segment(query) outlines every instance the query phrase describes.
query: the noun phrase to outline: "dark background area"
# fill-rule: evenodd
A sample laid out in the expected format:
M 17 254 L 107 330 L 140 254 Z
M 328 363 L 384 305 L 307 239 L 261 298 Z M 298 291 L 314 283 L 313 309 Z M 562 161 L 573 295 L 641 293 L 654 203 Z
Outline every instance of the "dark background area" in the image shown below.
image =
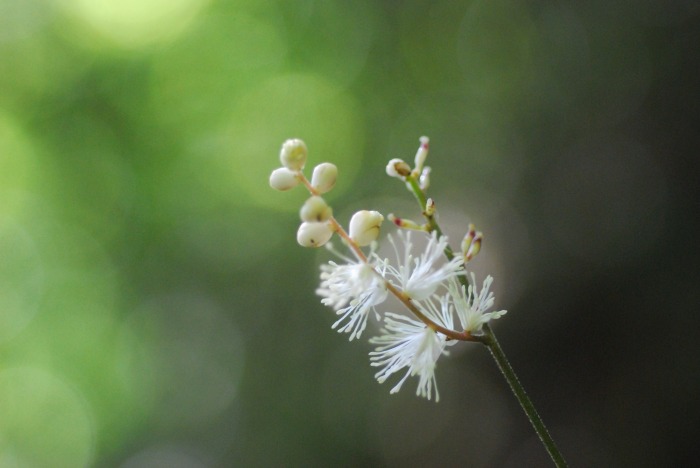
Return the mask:
M 432 196 L 454 247 L 472 221 L 486 236 L 473 268 L 478 277 L 495 276 L 496 308 L 510 311 L 493 326 L 518 375 L 572 466 L 689 466 L 697 459 L 700 418 L 698 243 L 698 164 L 700 108 L 700 8 L 696 1 L 456 1 L 93 0 L 0 0 L 0 467 L 66 466 L 175 467 L 242 466 L 547 466 L 547 456 L 486 350 L 465 342 L 438 363 L 439 404 L 416 398 L 413 379 L 395 396 L 374 380 L 366 340 L 350 343 L 329 328 L 336 318 L 315 296 L 319 263 L 329 260 L 328 252 L 303 249 L 294 241 L 303 191 L 272 192 L 267 181 L 285 138 L 302 137 L 309 147 L 309 167 L 327 160 L 339 166 L 339 181 L 327 199 L 343 224 L 356 209 L 373 209 L 417 219 L 420 215 L 408 191 L 383 173 L 387 160 L 398 157 L 412 162 L 421 134 L 431 137 Z

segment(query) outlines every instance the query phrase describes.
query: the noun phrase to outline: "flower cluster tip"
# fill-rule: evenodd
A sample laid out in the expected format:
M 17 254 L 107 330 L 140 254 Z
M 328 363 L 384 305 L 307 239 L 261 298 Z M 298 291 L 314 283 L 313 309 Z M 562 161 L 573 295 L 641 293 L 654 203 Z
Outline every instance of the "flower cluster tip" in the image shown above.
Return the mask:
M 438 359 L 447 353 L 445 349 L 461 340 L 469 340 L 480 335 L 485 324 L 504 315 L 506 311 L 488 312 L 495 302 L 490 288 L 493 279 L 488 275 L 481 288 L 477 288 L 474 275 L 468 276 L 465 266 L 481 249 L 482 234 L 471 224 L 461 243 L 461 255 L 452 256 L 446 236 L 442 235 L 435 221 L 436 203 L 424 194 L 429 185 L 430 167 L 426 166 L 430 139 L 421 136 L 413 168 L 400 158 L 391 159 L 385 169 L 389 176 L 403 180 L 411 191 L 420 190 L 422 200 L 426 200 L 422 213 L 428 222 L 422 224 L 390 213 L 387 218 L 400 229 L 396 236 L 387 236 L 396 256 L 394 260 L 377 255 L 376 247 L 384 217 L 379 211 L 361 210 L 352 214 L 347 232 L 333 216 L 333 211 L 322 196 L 335 186 L 339 169 L 333 164 L 326 161 L 314 167 L 310 182 L 303 173 L 309 151 L 303 140 L 296 138 L 285 141 L 280 151 L 281 166 L 270 174 L 270 187 L 283 192 L 303 184 L 310 193 L 299 212 L 301 223 L 297 232 L 297 242 L 304 247 L 325 246 L 341 260 L 321 265 L 320 284 L 316 291 L 323 304 L 333 309 L 338 317 L 331 327 L 341 333 L 346 333 L 351 341 L 361 337 L 371 316 L 381 325 L 380 334 L 370 339 L 375 348 L 370 354 L 370 365 L 380 368 L 375 377 L 381 384 L 398 372 L 404 374 L 389 392 L 396 393 L 409 377 L 418 376 L 417 396 L 439 399 L 435 371 Z M 403 315 L 380 309 L 391 293 L 412 313 Z M 336 233 L 351 252 L 349 257 L 337 252 L 329 242 Z M 424 248 L 416 248 L 410 231 L 420 231 L 426 240 Z M 370 254 L 365 254 L 360 248 L 370 246 Z M 444 252 L 449 253 L 449 259 L 444 258 Z

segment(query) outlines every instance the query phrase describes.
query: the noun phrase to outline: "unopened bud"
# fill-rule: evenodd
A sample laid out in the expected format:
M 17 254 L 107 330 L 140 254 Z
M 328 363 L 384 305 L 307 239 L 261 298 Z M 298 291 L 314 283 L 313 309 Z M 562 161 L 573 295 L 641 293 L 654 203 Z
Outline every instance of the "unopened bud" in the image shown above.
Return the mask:
M 461 250 L 464 257 L 466 258 L 467 253 L 469 250 L 475 237 L 476 233 L 474 224 L 469 224 L 468 231 L 465 235 L 462 241 L 461 246 Z
M 471 260 L 480 252 L 483 235 L 481 232 L 476 232 L 475 236 L 468 250 L 464 256 L 465 263 Z
M 380 227 L 384 218 L 379 212 L 363 210 L 355 213 L 350 220 L 349 229 L 349 235 L 351 239 L 361 246 L 368 245 L 379 237 Z
M 411 172 L 410 166 L 404 161 L 400 159 L 397 158 L 390 160 L 386 167 L 386 172 L 389 176 L 399 178 L 403 178 L 409 175 Z
M 297 171 L 301 170 L 304 166 L 307 158 L 307 148 L 304 142 L 300 139 L 288 139 L 283 144 L 280 153 L 280 160 L 283 165 L 290 170 Z
M 285 167 L 280 168 L 276 169 L 271 173 L 269 182 L 271 187 L 276 190 L 282 191 L 286 191 L 291 189 L 295 187 L 300 181 L 296 176 L 295 172 L 290 170 Z
M 300 216 L 302 221 L 311 222 L 324 222 L 329 220 L 332 215 L 332 209 L 328 206 L 323 198 L 319 196 L 312 196 L 305 202 L 300 211 Z
M 318 222 L 303 222 L 300 226 L 297 233 L 297 240 L 300 245 L 304 247 L 319 247 L 327 243 L 330 239 L 332 237 L 333 231 L 328 223 Z
M 424 214 L 426 216 L 431 217 L 435 214 L 436 210 L 436 205 L 433 199 L 432 198 L 428 198 L 426 202 L 426 204 Z
M 417 175 L 421 174 L 423 166 L 428 154 L 429 144 L 429 138 L 426 136 L 421 136 L 419 140 L 421 144 L 416 154 L 415 159 L 415 165 L 414 170 Z
M 404 218 L 400 218 L 392 214 L 388 214 L 388 219 L 397 226 L 401 228 L 414 230 L 427 231 L 427 225 L 421 225 L 409 219 Z
M 326 162 L 327 163 L 322 163 L 316 166 L 313 171 L 311 182 L 312 187 L 320 193 L 325 193 L 331 190 L 334 186 L 336 182 L 338 170 L 334 164 Z
M 429 188 L 430 184 L 430 175 L 431 169 L 429 166 L 425 166 L 427 167 L 424 167 L 419 178 L 419 186 L 421 190 L 425 191 Z

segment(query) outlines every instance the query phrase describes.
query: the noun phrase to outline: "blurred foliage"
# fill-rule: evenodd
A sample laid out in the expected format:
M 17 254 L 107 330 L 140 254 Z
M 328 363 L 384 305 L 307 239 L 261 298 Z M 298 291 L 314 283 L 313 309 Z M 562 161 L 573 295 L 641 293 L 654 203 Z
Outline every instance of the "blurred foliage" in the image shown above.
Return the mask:
M 448 233 L 456 240 L 473 220 L 487 235 L 476 273 L 495 275 L 498 306 L 511 312 L 496 328 L 513 364 L 573 466 L 684 466 L 695 460 L 700 383 L 693 335 L 698 326 L 697 260 L 697 180 L 700 14 L 697 2 L 655 0 L 570 3 L 503 0 L 447 1 L 185 0 L 0 0 L 0 467 L 153 466 L 543 466 L 547 458 L 483 348 L 463 346 L 440 364 L 437 374 L 442 400 L 439 405 L 414 398 L 410 383 L 399 396 L 373 381 L 366 344 L 351 345 L 328 329 L 334 318 L 314 297 L 318 263 L 328 256 L 296 247 L 294 236 L 302 190 L 280 194 L 266 186 L 284 138 L 303 137 L 310 148 L 310 164 L 331 160 L 341 169 L 337 187 L 328 197 L 343 222 L 359 207 L 418 217 L 408 193 L 382 173 L 392 156 L 410 160 L 422 134 L 431 136 L 432 190 Z

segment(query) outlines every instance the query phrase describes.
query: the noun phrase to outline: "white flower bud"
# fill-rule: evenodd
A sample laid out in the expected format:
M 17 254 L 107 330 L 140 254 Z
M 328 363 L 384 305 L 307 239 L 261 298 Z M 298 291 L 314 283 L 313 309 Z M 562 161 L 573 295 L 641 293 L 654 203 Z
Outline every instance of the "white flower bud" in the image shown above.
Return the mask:
M 312 187 L 320 193 L 325 193 L 331 190 L 334 186 L 336 182 L 338 170 L 334 164 L 326 162 L 327 163 L 322 163 L 316 166 L 313 171 L 311 182 Z
M 384 218 L 379 212 L 363 210 L 355 213 L 350 220 L 349 229 L 349 235 L 351 239 L 361 246 L 369 245 L 370 243 L 378 238 L 381 224 Z
M 302 221 L 311 222 L 324 222 L 329 220 L 332 215 L 332 209 L 328 206 L 323 198 L 319 196 L 312 196 L 305 202 L 300 211 L 300 216 Z
M 398 158 L 393 158 L 395 159 L 390 160 L 386 167 L 386 173 L 391 177 L 402 178 L 410 174 L 411 170 L 407 163 L 402 160 Z
M 429 143 L 429 139 L 426 135 L 419 138 L 421 144 L 419 148 L 415 157 L 415 165 L 414 169 L 419 176 L 422 171 L 423 167 L 428 154 Z
M 419 186 L 421 190 L 425 191 L 429 188 L 430 184 L 430 175 L 431 169 L 429 166 L 425 166 L 423 169 L 419 178 Z
M 283 165 L 284 166 L 289 169 L 295 171 L 301 170 L 304 166 L 306 161 L 308 151 L 306 145 L 301 139 L 288 139 L 283 144 L 280 153 L 280 160 Z
M 276 169 L 271 173 L 269 182 L 271 187 L 276 190 L 282 191 L 286 191 L 291 189 L 295 187 L 301 181 L 296 177 L 296 173 L 284 167 Z
M 328 223 L 318 222 L 303 222 L 300 226 L 297 233 L 297 240 L 300 245 L 304 247 L 319 247 L 327 243 L 330 239 L 332 237 L 333 231 Z

